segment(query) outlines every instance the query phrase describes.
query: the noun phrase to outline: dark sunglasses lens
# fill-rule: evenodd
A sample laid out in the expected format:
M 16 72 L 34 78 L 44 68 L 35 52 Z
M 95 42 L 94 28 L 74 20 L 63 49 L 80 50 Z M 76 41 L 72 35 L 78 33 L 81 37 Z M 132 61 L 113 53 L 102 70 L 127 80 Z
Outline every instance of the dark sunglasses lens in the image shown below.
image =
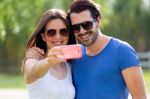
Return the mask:
M 73 33 L 79 33 L 80 31 L 80 24 L 76 24 L 78 25 L 72 25 L 72 29 Z
M 68 36 L 68 30 L 66 29 L 60 29 L 60 34 L 63 36 Z
M 89 30 L 93 28 L 93 22 L 89 21 L 82 23 L 82 27 L 86 30 Z
M 47 36 L 50 37 L 54 36 L 56 34 L 56 30 L 52 29 L 51 29 L 47 31 Z

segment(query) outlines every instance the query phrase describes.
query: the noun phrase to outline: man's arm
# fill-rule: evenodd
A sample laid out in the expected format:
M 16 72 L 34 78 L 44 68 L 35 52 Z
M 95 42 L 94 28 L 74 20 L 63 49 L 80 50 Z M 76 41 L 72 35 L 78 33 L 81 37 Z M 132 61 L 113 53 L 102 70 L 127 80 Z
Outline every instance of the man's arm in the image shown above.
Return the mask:
M 141 67 L 137 66 L 133 66 L 131 67 L 130 67 L 122 71 L 122 74 L 126 84 L 131 94 L 132 98 L 133 99 L 147 99 L 145 88 L 144 84 L 144 80 L 142 71 Z

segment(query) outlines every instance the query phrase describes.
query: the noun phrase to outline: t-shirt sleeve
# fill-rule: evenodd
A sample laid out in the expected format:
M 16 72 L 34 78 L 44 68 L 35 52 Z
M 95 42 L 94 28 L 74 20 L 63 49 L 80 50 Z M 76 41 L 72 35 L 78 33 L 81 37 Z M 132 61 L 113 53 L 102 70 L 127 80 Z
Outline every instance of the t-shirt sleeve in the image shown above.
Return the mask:
M 118 56 L 117 54 L 118 60 L 117 58 L 118 65 L 121 70 L 121 71 L 129 67 L 136 66 L 140 66 L 141 64 L 139 60 L 136 52 L 133 47 L 128 44 L 129 43 L 124 42 L 123 41 L 120 45 L 118 52 Z

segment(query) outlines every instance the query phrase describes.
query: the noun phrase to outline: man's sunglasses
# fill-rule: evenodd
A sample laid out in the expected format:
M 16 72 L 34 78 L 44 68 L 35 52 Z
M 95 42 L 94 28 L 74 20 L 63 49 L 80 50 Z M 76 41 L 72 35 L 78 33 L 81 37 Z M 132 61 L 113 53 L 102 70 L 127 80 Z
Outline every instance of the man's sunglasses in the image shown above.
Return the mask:
M 93 23 L 94 25 L 95 20 L 91 21 L 86 21 L 82 23 L 76 24 L 75 24 L 71 26 L 73 33 L 79 33 L 81 28 L 81 25 L 83 29 L 86 30 L 91 30 L 93 27 Z
M 46 35 L 49 37 L 52 37 L 56 35 L 57 31 L 56 29 L 50 29 L 46 31 Z M 68 36 L 69 31 L 65 28 L 63 28 L 59 30 L 59 34 L 62 36 Z

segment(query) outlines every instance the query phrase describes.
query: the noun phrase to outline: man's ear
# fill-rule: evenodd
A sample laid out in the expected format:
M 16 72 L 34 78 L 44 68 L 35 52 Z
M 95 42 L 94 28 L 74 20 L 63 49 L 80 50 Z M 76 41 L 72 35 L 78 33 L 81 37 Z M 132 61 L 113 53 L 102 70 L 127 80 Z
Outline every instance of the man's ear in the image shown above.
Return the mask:
M 96 21 L 97 24 L 96 24 L 99 28 L 100 22 L 100 17 L 97 17 L 96 20 Z
M 46 40 L 44 33 L 41 33 L 41 34 L 43 41 L 47 41 Z
M 98 17 L 96 19 L 96 26 L 99 27 L 100 25 L 101 19 L 102 18 Z

